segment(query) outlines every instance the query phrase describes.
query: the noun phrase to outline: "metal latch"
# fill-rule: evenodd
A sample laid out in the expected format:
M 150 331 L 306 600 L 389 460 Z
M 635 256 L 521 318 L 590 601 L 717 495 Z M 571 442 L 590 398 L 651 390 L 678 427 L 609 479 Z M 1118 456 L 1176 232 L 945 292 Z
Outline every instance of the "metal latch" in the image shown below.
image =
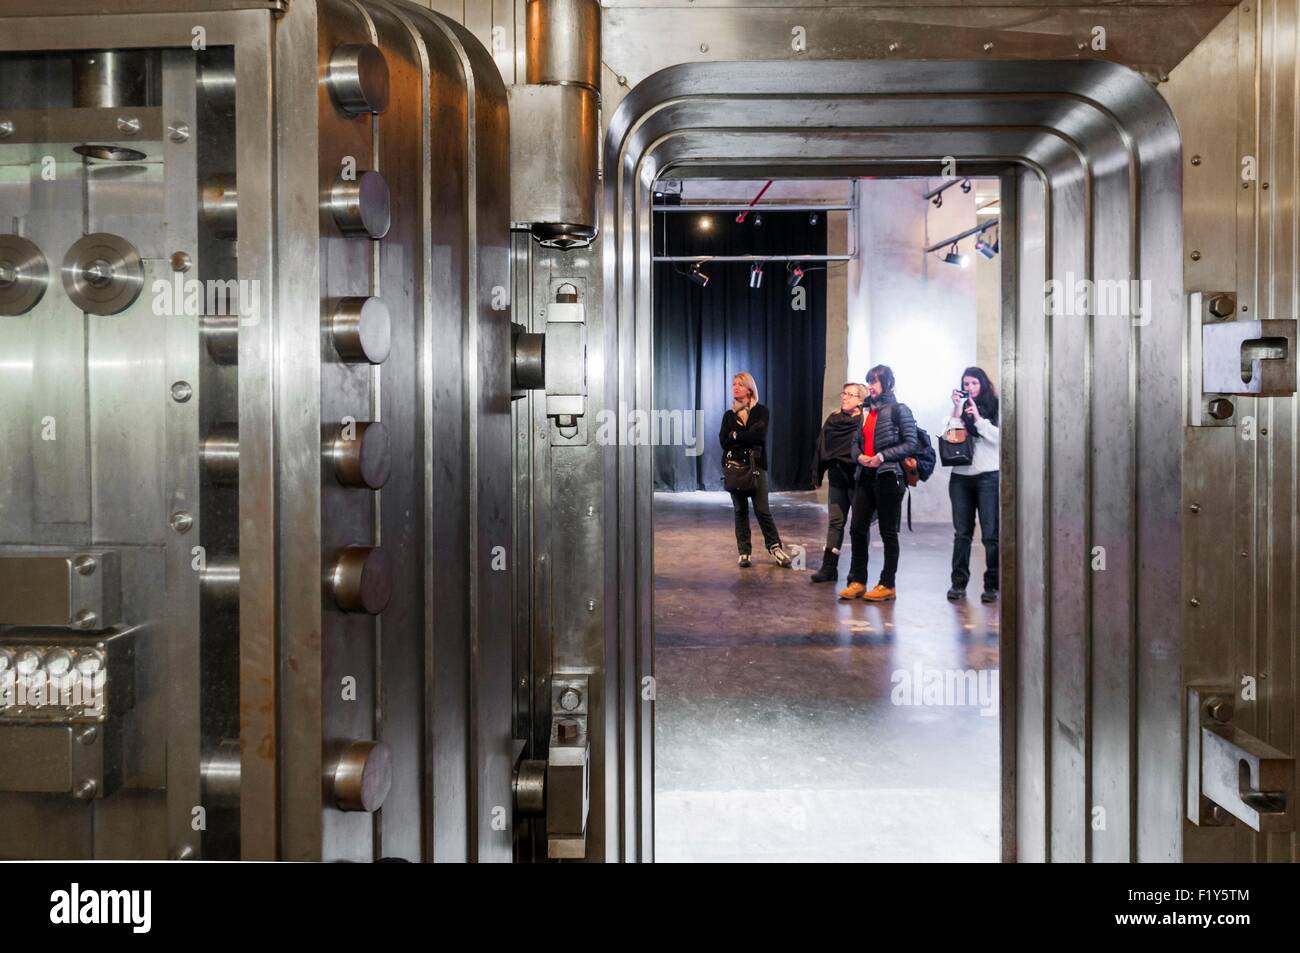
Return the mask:
M 551 680 L 552 719 L 547 760 L 526 760 L 519 762 L 513 779 L 516 810 L 525 815 L 544 816 L 547 841 L 547 854 L 549 859 L 584 859 L 586 852 L 586 828 L 590 803 L 590 743 L 588 729 L 588 694 L 589 680 L 587 675 L 554 675 Z
M 1187 818 L 1199 826 L 1215 826 L 1229 823 L 1228 814 L 1261 833 L 1295 830 L 1295 759 L 1231 724 L 1234 711 L 1234 692 L 1229 686 L 1191 686 L 1188 691 L 1187 714 Z

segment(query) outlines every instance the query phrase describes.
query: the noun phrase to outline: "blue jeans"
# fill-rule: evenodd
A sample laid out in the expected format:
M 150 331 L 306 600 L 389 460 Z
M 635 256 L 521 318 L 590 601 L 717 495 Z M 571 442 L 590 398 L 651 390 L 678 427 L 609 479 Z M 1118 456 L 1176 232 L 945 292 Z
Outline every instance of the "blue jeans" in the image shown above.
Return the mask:
M 998 551 L 999 488 L 999 474 L 997 470 L 973 475 L 951 474 L 949 488 L 955 534 L 952 561 L 951 579 L 953 589 L 964 590 L 970 578 L 969 562 L 976 517 L 978 513 L 986 564 L 984 576 L 984 590 L 996 592 L 999 588 Z

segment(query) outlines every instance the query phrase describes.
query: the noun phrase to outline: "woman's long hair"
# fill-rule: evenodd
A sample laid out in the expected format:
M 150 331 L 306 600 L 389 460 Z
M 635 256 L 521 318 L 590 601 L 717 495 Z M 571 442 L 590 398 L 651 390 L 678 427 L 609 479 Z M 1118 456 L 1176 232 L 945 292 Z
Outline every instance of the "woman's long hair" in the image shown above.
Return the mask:
M 738 382 L 748 389 L 750 393 L 750 398 L 747 406 L 751 408 L 759 403 L 759 394 L 756 382 L 753 376 L 748 372 L 740 372 L 732 376 L 732 385 Z M 733 409 L 738 410 L 740 409 L 733 398 Z
M 981 416 L 995 426 L 999 425 L 999 398 L 995 387 L 985 372 L 980 367 L 972 366 L 964 370 L 962 376 L 962 383 L 966 377 L 976 378 L 980 383 L 980 393 L 974 399 Z M 977 435 L 972 415 L 963 408 L 962 418 L 968 432 Z

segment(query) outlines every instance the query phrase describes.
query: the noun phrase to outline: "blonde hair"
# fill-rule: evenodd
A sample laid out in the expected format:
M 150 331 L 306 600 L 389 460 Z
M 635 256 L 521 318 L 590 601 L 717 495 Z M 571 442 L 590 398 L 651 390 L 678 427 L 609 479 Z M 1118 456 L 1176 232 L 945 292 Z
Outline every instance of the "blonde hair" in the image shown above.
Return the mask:
M 739 382 L 749 390 L 751 396 L 749 406 L 753 406 L 759 403 L 759 394 L 757 385 L 753 376 L 748 372 L 740 372 L 732 376 L 732 384 Z
M 856 382 L 847 382 L 842 385 L 842 393 L 845 389 L 854 388 L 855 392 L 860 398 L 865 399 L 868 395 L 867 388 L 863 384 Z

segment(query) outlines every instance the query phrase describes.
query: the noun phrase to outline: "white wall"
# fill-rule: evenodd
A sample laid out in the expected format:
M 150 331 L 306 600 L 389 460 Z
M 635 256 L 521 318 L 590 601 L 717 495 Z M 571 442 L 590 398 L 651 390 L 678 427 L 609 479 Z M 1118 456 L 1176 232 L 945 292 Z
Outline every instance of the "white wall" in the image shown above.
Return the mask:
M 943 263 L 941 253 L 923 254 L 924 247 L 977 225 L 975 189 L 966 194 L 957 185 L 946 190 L 938 210 L 923 197 L 940 179 L 861 179 L 857 220 L 858 259 L 848 265 L 848 378 L 863 381 L 870 366 L 886 363 L 896 373 L 898 398 L 912 409 L 920 426 L 936 437 L 939 421 L 951 408 L 951 392 L 959 383 L 962 369 L 977 362 L 977 271 L 997 268 L 997 259 L 988 260 L 974 251 L 974 237 L 961 241 L 960 251 L 971 256 L 968 268 Z M 951 522 L 946 469 L 937 466 L 933 477 L 912 492 L 913 521 Z

